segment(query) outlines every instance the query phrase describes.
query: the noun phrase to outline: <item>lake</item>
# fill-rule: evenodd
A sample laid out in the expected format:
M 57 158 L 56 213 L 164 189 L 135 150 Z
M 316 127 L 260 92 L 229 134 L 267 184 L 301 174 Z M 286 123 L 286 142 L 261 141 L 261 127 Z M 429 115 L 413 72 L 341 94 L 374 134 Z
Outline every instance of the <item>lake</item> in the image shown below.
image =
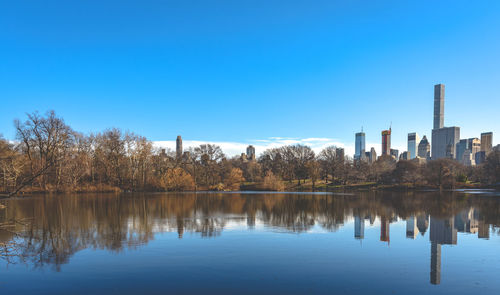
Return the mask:
M 458 191 L 443 193 L 434 192 L 408 193 L 381 192 L 329 193 L 167 193 L 148 194 L 31 196 L 0 201 L 6 207 L 0 210 L 0 294 L 451 294 L 500 294 L 500 193 L 491 191 Z

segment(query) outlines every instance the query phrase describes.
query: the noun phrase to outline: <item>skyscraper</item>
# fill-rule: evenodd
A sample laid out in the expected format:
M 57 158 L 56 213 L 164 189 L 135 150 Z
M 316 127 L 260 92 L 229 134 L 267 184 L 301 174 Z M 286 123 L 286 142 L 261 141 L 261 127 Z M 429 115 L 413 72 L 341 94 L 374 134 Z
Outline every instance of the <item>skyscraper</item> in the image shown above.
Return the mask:
M 460 137 L 460 127 L 444 127 L 444 95 L 445 93 L 443 84 L 438 84 L 434 86 L 434 124 L 432 132 L 432 151 L 431 155 L 432 159 L 447 158 L 456 158 L 456 145 L 459 141 Z
M 398 160 L 399 158 L 399 150 L 397 149 L 390 149 L 390 155 L 394 157 L 394 159 Z
M 249 145 L 246 150 L 246 156 L 249 161 L 255 161 L 256 159 L 255 148 L 251 145 Z
M 417 133 L 415 132 L 408 134 L 408 142 L 407 151 L 408 151 L 410 155 L 410 159 L 413 159 L 418 156 L 417 155 L 419 142 L 419 137 Z
M 390 155 L 391 143 L 391 128 L 388 130 L 386 130 L 382 131 L 382 156 L 385 155 Z
M 434 122 L 433 129 L 439 129 L 444 127 L 444 104 L 445 88 L 444 84 L 438 84 L 434 86 Z
M 493 135 L 493 133 L 491 132 L 487 132 L 485 133 L 481 133 L 481 146 L 480 150 L 484 152 L 485 152 L 486 155 L 490 153 L 492 149 Z
M 428 140 L 426 136 L 424 135 L 418 146 L 418 157 L 426 159 L 429 159 L 430 157 L 430 145 Z
M 354 159 L 358 160 L 362 158 L 362 157 L 365 152 L 365 133 L 362 131 L 355 134 L 355 152 Z
M 466 139 L 462 139 L 457 143 L 456 148 L 456 157 L 457 161 L 462 162 L 463 160 L 463 156 L 465 152 L 468 148 L 468 140 Z
M 177 159 L 180 159 L 182 156 L 183 150 L 182 143 L 182 139 L 180 135 L 178 135 L 176 141 L 176 155 Z

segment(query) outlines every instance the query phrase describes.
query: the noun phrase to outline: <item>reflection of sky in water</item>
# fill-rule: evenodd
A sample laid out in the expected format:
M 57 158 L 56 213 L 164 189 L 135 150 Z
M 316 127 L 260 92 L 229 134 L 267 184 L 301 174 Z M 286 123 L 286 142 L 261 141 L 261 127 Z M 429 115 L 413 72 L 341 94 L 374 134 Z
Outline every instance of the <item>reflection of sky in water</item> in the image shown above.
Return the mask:
M 9 201 L 9 211 L 2 213 L 4 219 L 34 214 L 33 222 L 38 228 L 32 242 L 44 244 L 44 261 L 40 263 L 35 255 L 15 264 L 7 265 L 4 259 L 0 263 L 0 289 L 7 294 L 90 294 L 202 293 L 235 294 L 329 294 L 333 291 L 343 294 L 471 294 L 496 294 L 500 287 L 497 277 L 500 270 L 499 200 L 494 198 L 477 198 L 394 195 L 390 197 L 367 194 L 358 196 L 250 195 L 208 195 L 204 197 L 165 197 L 145 198 L 126 197 L 119 201 L 115 198 L 80 197 L 73 199 L 31 199 Z M 32 254 L 24 242 L 24 254 Z M 96 208 L 108 208 L 100 213 Z

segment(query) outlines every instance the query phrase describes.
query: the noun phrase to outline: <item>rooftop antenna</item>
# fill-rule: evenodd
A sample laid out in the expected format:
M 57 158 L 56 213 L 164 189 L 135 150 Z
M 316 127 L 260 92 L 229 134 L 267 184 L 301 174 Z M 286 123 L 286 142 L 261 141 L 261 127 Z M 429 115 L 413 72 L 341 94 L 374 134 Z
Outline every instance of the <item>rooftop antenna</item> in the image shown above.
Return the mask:
M 361 128 L 361 132 L 363 132 L 363 125 Z
M 392 120 L 390 123 L 390 129 L 389 129 L 391 132 L 392 128 Z

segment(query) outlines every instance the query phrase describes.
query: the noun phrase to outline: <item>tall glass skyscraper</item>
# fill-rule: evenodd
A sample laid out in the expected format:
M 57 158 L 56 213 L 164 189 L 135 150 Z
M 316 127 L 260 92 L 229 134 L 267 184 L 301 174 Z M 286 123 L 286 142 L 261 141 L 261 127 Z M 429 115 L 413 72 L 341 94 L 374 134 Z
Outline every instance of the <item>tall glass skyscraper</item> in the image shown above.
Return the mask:
M 365 133 L 361 131 L 362 132 L 356 133 L 355 138 L 355 153 L 354 157 L 355 159 L 359 159 L 364 155 L 365 151 Z
M 418 150 L 419 138 L 418 134 L 414 132 L 415 133 L 409 133 L 408 136 L 408 145 L 407 150 L 410 154 L 410 159 L 413 159 L 417 157 Z

